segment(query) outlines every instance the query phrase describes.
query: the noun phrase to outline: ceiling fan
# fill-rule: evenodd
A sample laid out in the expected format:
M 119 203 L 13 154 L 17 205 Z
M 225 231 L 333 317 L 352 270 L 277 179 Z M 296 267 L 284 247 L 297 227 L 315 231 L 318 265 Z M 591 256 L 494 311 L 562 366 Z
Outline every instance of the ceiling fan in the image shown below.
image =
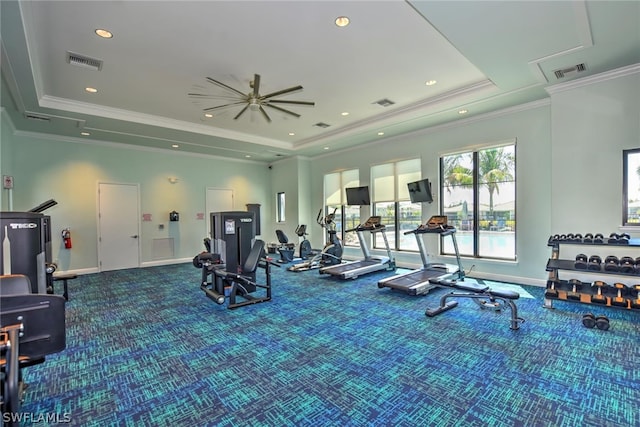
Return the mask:
M 271 122 L 271 119 L 263 107 L 268 107 L 299 118 L 301 115 L 274 104 L 289 104 L 315 106 L 315 102 L 274 99 L 276 97 L 304 89 L 301 85 L 296 86 L 274 92 L 264 95 L 260 95 L 260 75 L 255 73 L 253 81 L 250 82 L 250 87 L 252 91 L 246 94 L 240 91 L 210 77 L 205 78 L 208 82 L 218 86 L 232 93 L 232 98 L 228 95 L 224 96 L 199 93 L 189 93 L 188 95 L 195 98 L 218 98 L 233 101 L 225 104 L 202 109 L 204 111 L 209 112 L 239 105 L 245 105 L 233 119 L 236 120 L 248 109 L 254 111 L 260 111 L 267 122 Z

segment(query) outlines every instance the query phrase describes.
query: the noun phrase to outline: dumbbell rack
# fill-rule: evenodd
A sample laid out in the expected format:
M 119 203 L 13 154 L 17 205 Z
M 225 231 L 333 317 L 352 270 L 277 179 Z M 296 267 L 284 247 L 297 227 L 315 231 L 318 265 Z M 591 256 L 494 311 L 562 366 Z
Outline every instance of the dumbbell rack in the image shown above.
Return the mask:
M 550 238 L 548 244 L 552 249 L 551 257 L 547 263 L 546 269 L 549 273 L 547 284 L 547 290 L 554 282 L 558 296 L 550 299 L 545 293 L 544 308 L 553 308 L 553 300 L 558 300 L 570 302 L 578 302 L 588 304 L 592 304 L 591 297 L 597 293 L 592 291 L 591 286 L 586 286 L 589 282 L 583 282 L 585 285 L 579 293 L 580 299 L 571 299 L 567 297 L 568 292 L 572 289 L 572 285 L 566 280 L 559 280 L 559 271 L 573 271 L 582 274 L 592 274 L 606 276 L 623 276 L 636 278 L 640 284 L 640 275 L 636 273 L 625 273 L 618 271 L 608 271 L 603 268 L 596 270 L 581 269 L 575 268 L 575 259 L 560 259 L 560 246 L 564 244 L 567 245 L 578 245 L 596 247 L 608 246 L 612 248 L 619 248 L 640 249 L 640 239 L 630 239 L 628 244 L 622 244 L 608 243 L 607 240 L 601 243 L 584 242 L 577 240 L 571 240 L 563 241 Z M 597 304 L 603 306 L 612 307 L 610 298 L 606 304 Z M 607 281 L 601 277 L 595 280 L 600 280 Z M 628 305 L 628 309 L 637 309 Z M 614 292 L 613 287 L 607 292 Z M 619 308 L 624 308 L 626 307 L 615 306 Z

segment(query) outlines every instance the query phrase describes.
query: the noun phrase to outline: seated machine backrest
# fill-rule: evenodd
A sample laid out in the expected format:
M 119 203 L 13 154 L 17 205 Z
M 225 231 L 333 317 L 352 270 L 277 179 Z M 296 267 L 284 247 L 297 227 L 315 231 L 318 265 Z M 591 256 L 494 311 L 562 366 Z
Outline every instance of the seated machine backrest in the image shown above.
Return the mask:
M 5 326 L 23 323 L 23 329 L 19 347 L 19 355 L 35 359 L 39 358 L 45 355 L 62 351 L 66 346 L 65 302 L 64 297 L 57 295 L 30 294 L 7 296 L 0 296 L 0 325 Z
M 277 231 L 276 229 L 276 233 L 279 243 L 283 244 L 287 244 L 288 242 L 288 238 L 284 232 L 282 230 L 278 229 Z
M 264 253 L 265 242 L 259 239 L 256 239 L 248 256 L 243 266 L 243 274 L 251 273 L 255 272 Z
M 301 224 L 296 228 L 295 232 L 298 236 L 303 237 L 305 234 L 306 236 L 306 226 L 305 224 Z
M 27 276 L 18 274 L 12 275 L 4 275 L 0 276 L 0 295 L 4 296 L 23 295 L 31 293 L 31 286 L 29 278 Z

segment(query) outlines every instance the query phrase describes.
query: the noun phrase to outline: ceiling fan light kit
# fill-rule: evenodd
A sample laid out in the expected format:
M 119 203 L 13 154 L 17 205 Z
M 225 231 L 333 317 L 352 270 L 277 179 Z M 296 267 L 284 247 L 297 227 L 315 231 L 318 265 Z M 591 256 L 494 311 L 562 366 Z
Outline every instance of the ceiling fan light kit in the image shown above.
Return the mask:
M 235 120 L 242 116 L 247 109 L 260 112 L 267 122 L 272 122 L 264 107 L 268 107 L 281 112 L 299 118 L 300 114 L 294 112 L 274 104 L 284 104 L 314 106 L 315 102 L 305 101 L 274 99 L 280 96 L 299 91 L 304 88 L 300 85 L 294 86 L 289 88 L 277 91 L 264 95 L 260 95 L 260 84 L 261 78 L 259 74 L 255 74 L 253 80 L 249 85 L 252 91 L 246 94 L 241 91 L 210 77 L 205 78 L 208 82 L 224 89 L 227 93 L 219 98 L 232 101 L 225 104 L 204 108 L 203 111 L 208 112 L 238 106 L 242 107 L 240 111 L 234 117 Z M 215 95 L 199 93 L 188 93 L 189 96 L 197 98 L 216 98 Z M 233 97 L 229 97 L 228 93 L 231 93 Z

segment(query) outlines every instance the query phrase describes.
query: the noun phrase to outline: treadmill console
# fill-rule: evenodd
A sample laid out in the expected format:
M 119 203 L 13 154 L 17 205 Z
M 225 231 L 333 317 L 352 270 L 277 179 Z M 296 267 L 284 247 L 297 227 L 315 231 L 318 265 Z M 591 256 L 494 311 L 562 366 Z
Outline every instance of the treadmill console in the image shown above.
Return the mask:
M 385 226 L 381 223 L 381 217 L 379 216 L 372 216 L 368 218 L 366 222 L 359 227 L 359 230 L 372 230 L 382 228 Z

